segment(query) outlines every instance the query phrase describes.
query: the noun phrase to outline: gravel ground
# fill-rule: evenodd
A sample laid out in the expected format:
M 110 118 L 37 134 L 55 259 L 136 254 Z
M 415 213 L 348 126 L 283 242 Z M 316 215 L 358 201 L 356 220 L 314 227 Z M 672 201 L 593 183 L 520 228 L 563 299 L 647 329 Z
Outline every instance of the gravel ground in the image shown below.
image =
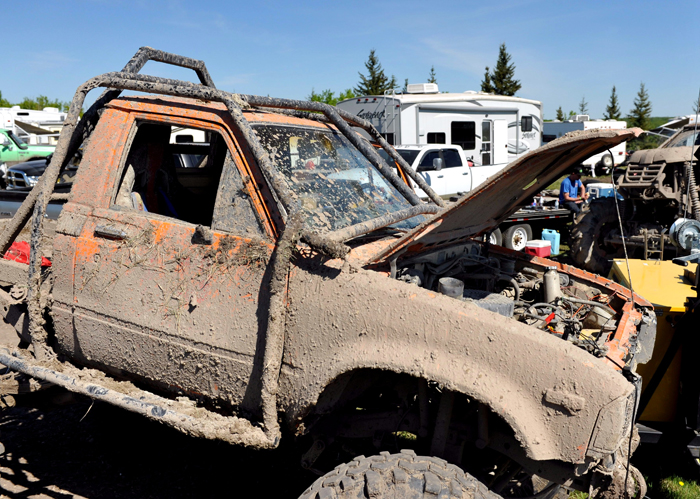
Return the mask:
M 131 413 L 69 393 L 55 387 L 42 392 L 16 397 L 17 406 L 0 409 L 0 498 L 88 498 L 259 497 L 296 498 L 317 478 L 299 467 L 299 458 L 289 443 L 274 451 L 253 451 L 221 443 L 192 438 Z

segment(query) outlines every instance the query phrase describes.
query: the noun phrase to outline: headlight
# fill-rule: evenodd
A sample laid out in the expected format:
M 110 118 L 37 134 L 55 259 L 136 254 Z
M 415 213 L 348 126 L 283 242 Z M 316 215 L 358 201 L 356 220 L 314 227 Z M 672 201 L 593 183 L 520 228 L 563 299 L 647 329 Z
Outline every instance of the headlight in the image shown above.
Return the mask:
M 40 177 L 41 176 L 27 176 L 27 182 L 29 186 L 35 186 L 37 183 Z

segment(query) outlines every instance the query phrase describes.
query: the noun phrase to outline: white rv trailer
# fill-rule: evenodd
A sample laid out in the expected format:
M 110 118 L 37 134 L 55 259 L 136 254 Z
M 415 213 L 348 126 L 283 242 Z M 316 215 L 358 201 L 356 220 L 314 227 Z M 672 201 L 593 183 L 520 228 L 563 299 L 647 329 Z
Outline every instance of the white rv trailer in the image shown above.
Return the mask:
M 540 147 L 542 131 L 542 104 L 538 101 L 514 97 L 502 96 L 472 91 L 460 93 L 439 93 L 437 84 L 409 84 L 405 94 L 392 94 L 381 96 L 362 96 L 338 102 L 337 107 L 370 121 L 386 138 L 389 143 L 395 145 L 453 144 L 461 146 L 468 158 L 472 160 L 475 166 L 500 164 L 504 166 L 526 153 Z
M 46 107 L 41 110 L 34 110 L 22 109 L 17 105 L 9 108 L 0 108 L 0 128 L 11 130 L 28 143 L 33 145 L 42 144 L 56 145 L 61 129 L 68 114 L 54 107 Z
M 545 122 L 543 126 L 543 142 L 547 143 L 570 132 L 579 130 L 602 129 L 626 129 L 627 125 L 625 121 L 611 120 L 590 120 L 589 115 L 576 115 L 573 120 Z M 596 170 L 598 173 L 609 174 L 614 165 L 618 165 L 626 160 L 626 142 L 611 148 L 610 153 L 605 152 L 592 156 L 582 163 L 585 167 L 590 167 L 592 176 L 596 177 Z

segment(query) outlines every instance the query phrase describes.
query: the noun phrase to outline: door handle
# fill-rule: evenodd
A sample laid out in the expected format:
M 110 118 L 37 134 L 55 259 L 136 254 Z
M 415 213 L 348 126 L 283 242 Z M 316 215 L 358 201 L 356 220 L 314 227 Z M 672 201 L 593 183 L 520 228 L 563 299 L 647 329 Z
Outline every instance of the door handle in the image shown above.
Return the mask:
M 127 235 L 124 231 L 114 227 L 106 226 L 96 226 L 94 230 L 94 235 L 105 238 L 115 240 L 121 240 L 126 239 Z
M 444 178 L 444 176 L 442 175 L 440 175 L 436 178 Z
M 469 175 L 469 172 L 465 172 L 461 175 Z

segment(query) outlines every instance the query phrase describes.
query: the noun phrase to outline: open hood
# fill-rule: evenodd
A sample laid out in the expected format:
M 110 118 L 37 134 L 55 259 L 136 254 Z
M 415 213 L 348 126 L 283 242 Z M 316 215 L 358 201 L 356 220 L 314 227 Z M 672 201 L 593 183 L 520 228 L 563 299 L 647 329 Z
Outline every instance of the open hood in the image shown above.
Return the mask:
M 531 152 L 515 161 L 455 203 L 400 238 L 369 259 L 367 263 L 377 263 L 399 253 L 414 254 L 427 247 L 431 248 L 466 237 L 478 236 L 496 227 L 510 215 L 529 202 L 532 197 L 550 185 L 572 167 L 592 156 L 640 135 L 643 130 L 636 128 L 623 130 L 593 130 L 573 132 Z

